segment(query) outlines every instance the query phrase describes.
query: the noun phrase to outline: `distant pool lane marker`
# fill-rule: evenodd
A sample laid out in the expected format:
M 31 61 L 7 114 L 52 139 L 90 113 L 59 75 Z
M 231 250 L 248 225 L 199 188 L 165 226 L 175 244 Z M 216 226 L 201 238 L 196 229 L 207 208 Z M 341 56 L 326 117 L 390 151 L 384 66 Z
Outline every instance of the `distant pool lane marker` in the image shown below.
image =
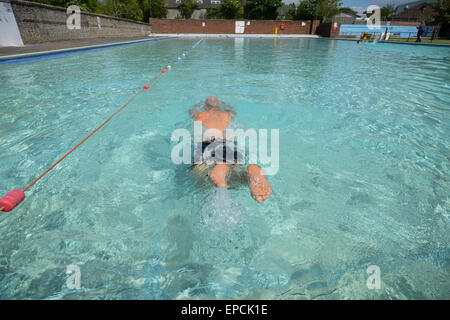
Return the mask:
M 139 92 L 121 107 L 113 114 L 81 141 L 75 146 L 71 149 L 28 185 L 22 190 L 16 189 L 11 191 L 4 196 L 0 200 L 0 211 L 8 212 L 12 210 L 20 204 L 25 198 L 25 192 L 43 177 L 82 144 L 101 128 L 105 125 L 115 116 L 119 113 L 139 95 L 143 92 L 148 90 L 151 85 L 164 74 L 173 66 L 169 65 L 161 71 L 150 83 L 144 85 Z M 177 62 L 182 59 L 182 57 L 187 55 L 187 51 L 185 51 L 175 59 L 174 62 Z M 192 47 L 193 50 L 202 40 L 202 39 L 195 43 Z

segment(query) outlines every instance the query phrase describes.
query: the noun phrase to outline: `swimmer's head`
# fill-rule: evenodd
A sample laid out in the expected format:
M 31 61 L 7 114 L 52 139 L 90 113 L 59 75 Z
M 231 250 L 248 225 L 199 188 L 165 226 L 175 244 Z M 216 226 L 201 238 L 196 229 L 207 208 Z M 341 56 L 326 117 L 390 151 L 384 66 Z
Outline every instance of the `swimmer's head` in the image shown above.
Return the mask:
M 205 106 L 209 108 L 220 108 L 220 104 L 218 98 L 214 96 L 209 96 L 205 101 Z

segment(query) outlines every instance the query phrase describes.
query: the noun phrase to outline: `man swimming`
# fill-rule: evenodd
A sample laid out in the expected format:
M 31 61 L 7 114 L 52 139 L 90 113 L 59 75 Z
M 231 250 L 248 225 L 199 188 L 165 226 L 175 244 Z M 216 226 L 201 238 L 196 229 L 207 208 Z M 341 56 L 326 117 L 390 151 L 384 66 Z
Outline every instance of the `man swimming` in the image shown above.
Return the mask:
M 236 113 L 230 108 L 221 108 L 219 101 L 215 96 L 211 96 L 206 99 L 202 112 L 194 109 L 190 109 L 190 114 L 195 121 L 199 121 L 207 129 L 213 129 L 214 134 L 204 135 L 202 145 L 202 154 L 211 145 L 220 143 L 219 147 L 223 149 L 225 154 L 225 148 L 230 144 L 226 142 L 225 130 L 229 125 Z M 248 179 L 248 183 L 252 197 L 260 204 L 265 200 L 270 197 L 272 191 L 269 183 L 263 174 L 261 168 L 257 165 L 251 164 L 247 166 L 246 175 Z M 232 161 L 219 161 L 215 161 L 214 166 L 209 172 L 209 177 L 216 187 L 228 188 L 227 179 L 229 176 L 231 166 L 233 166 L 241 155 L 238 151 L 234 151 Z

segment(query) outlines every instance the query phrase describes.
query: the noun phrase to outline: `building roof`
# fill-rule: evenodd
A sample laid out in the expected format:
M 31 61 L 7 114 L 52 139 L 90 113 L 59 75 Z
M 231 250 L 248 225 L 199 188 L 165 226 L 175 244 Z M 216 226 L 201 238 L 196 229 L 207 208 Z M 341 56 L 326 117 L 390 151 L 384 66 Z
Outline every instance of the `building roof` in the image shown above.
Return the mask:
M 391 17 L 391 21 L 422 21 L 427 19 L 435 14 L 435 11 L 432 6 L 432 3 L 423 1 L 423 2 L 413 5 L 415 6 L 410 7 L 399 13 L 398 13 Z
M 355 18 L 360 18 L 360 15 L 352 13 L 353 12 L 342 11 L 341 12 L 334 16 L 337 17 L 346 17 L 353 18 L 357 19 Z
M 398 14 L 424 3 L 434 3 L 438 1 L 439 0 L 417 0 L 419 1 L 414 1 L 400 5 L 396 7 L 396 14 Z

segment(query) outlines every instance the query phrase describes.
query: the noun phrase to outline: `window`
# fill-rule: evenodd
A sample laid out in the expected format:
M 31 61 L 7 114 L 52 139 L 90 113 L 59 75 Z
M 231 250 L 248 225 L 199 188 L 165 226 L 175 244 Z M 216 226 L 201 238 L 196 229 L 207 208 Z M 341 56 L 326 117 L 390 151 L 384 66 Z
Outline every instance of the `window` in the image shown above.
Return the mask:
M 219 0 L 211 0 L 211 4 L 221 4 L 221 1 Z

